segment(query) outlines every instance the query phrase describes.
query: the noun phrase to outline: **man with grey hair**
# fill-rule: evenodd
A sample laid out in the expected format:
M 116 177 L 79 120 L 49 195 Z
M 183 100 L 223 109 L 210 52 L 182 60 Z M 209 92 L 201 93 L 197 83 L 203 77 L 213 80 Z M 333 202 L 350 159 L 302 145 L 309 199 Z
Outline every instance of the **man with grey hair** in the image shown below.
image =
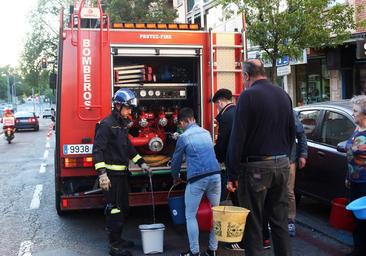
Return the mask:
M 267 80 L 262 62 L 258 60 L 244 61 L 244 78 L 247 89 L 241 93 L 237 105 L 227 153 L 226 164 L 228 171 L 228 181 L 227 186 L 228 190 L 234 192 L 237 188 L 240 206 L 248 208 L 251 212 L 248 218 L 244 238 L 245 252 L 247 256 L 254 256 L 263 255 L 262 239 L 262 225 L 264 212 L 268 213 L 271 227 L 275 256 L 287 256 L 291 255 L 289 236 L 287 228 L 288 220 L 288 206 L 287 187 L 289 172 L 289 156 L 295 137 L 295 125 L 291 99 L 284 90 Z

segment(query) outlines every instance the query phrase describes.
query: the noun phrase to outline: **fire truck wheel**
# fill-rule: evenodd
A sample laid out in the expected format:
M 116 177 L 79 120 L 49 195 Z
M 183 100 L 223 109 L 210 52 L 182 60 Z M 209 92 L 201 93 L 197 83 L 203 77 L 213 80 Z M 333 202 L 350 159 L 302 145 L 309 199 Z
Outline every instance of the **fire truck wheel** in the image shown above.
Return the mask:
M 66 211 L 62 211 L 61 208 L 61 192 L 57 191 L 56 190 L 55 197 L 55 203 L 57 214 L 61 217 L 66 216 L 67 212 Z

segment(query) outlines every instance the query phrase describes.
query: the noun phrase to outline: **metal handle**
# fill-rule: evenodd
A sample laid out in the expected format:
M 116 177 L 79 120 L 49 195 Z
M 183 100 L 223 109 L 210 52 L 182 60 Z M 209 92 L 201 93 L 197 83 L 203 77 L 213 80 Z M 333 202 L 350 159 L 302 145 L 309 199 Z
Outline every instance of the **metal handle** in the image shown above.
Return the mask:
M 171 188 L 169 189 L 168 194 L 168 198 L 170 198 L 170 194 L 173 188 L 183 183 L 184 184 L 188 183 L 185 181 L 183 181 L 177 184 L 173 184 Z
M 325 153 L 321 151 L 318 151 L 317 153 L 320 157 L 324 157 L 325 155 Z

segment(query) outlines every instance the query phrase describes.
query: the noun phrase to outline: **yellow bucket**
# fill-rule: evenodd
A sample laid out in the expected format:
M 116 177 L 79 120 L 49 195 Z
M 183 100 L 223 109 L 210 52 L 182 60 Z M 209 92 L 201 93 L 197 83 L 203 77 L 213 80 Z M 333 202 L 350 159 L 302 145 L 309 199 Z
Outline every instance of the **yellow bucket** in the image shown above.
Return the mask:
M 213 222 L 215 234 L 217 240 L 222 242 L 235 243 L 241 241 L 244 233 L 246 221 L 248 215 L 250 210 L 241 207 L 229 206 L 217 206 L 212 208 L 213 212 Z

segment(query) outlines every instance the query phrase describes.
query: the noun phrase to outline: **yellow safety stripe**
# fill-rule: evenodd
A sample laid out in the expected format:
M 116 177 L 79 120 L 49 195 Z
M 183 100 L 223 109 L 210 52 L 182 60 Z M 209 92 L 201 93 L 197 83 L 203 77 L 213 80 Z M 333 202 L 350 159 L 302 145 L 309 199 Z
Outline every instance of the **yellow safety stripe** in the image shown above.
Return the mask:
M 138 154 L 131 160 L 135 163 L 137 163 L 142 157 Z
M 105 168 L 106 167 L 105 162 L 99 162 L 95 164 L 95 169 L 97 170 L 101 168 Z
M 121 212 L 118 208 L 114 208 L 111 210 L 111 214 L 117 214 Z
M 121 171 L 127 170 L 127 166 L 123 165 L 113 165 L 105 164 L 105 168 L 110 169 L 108 170 Z

